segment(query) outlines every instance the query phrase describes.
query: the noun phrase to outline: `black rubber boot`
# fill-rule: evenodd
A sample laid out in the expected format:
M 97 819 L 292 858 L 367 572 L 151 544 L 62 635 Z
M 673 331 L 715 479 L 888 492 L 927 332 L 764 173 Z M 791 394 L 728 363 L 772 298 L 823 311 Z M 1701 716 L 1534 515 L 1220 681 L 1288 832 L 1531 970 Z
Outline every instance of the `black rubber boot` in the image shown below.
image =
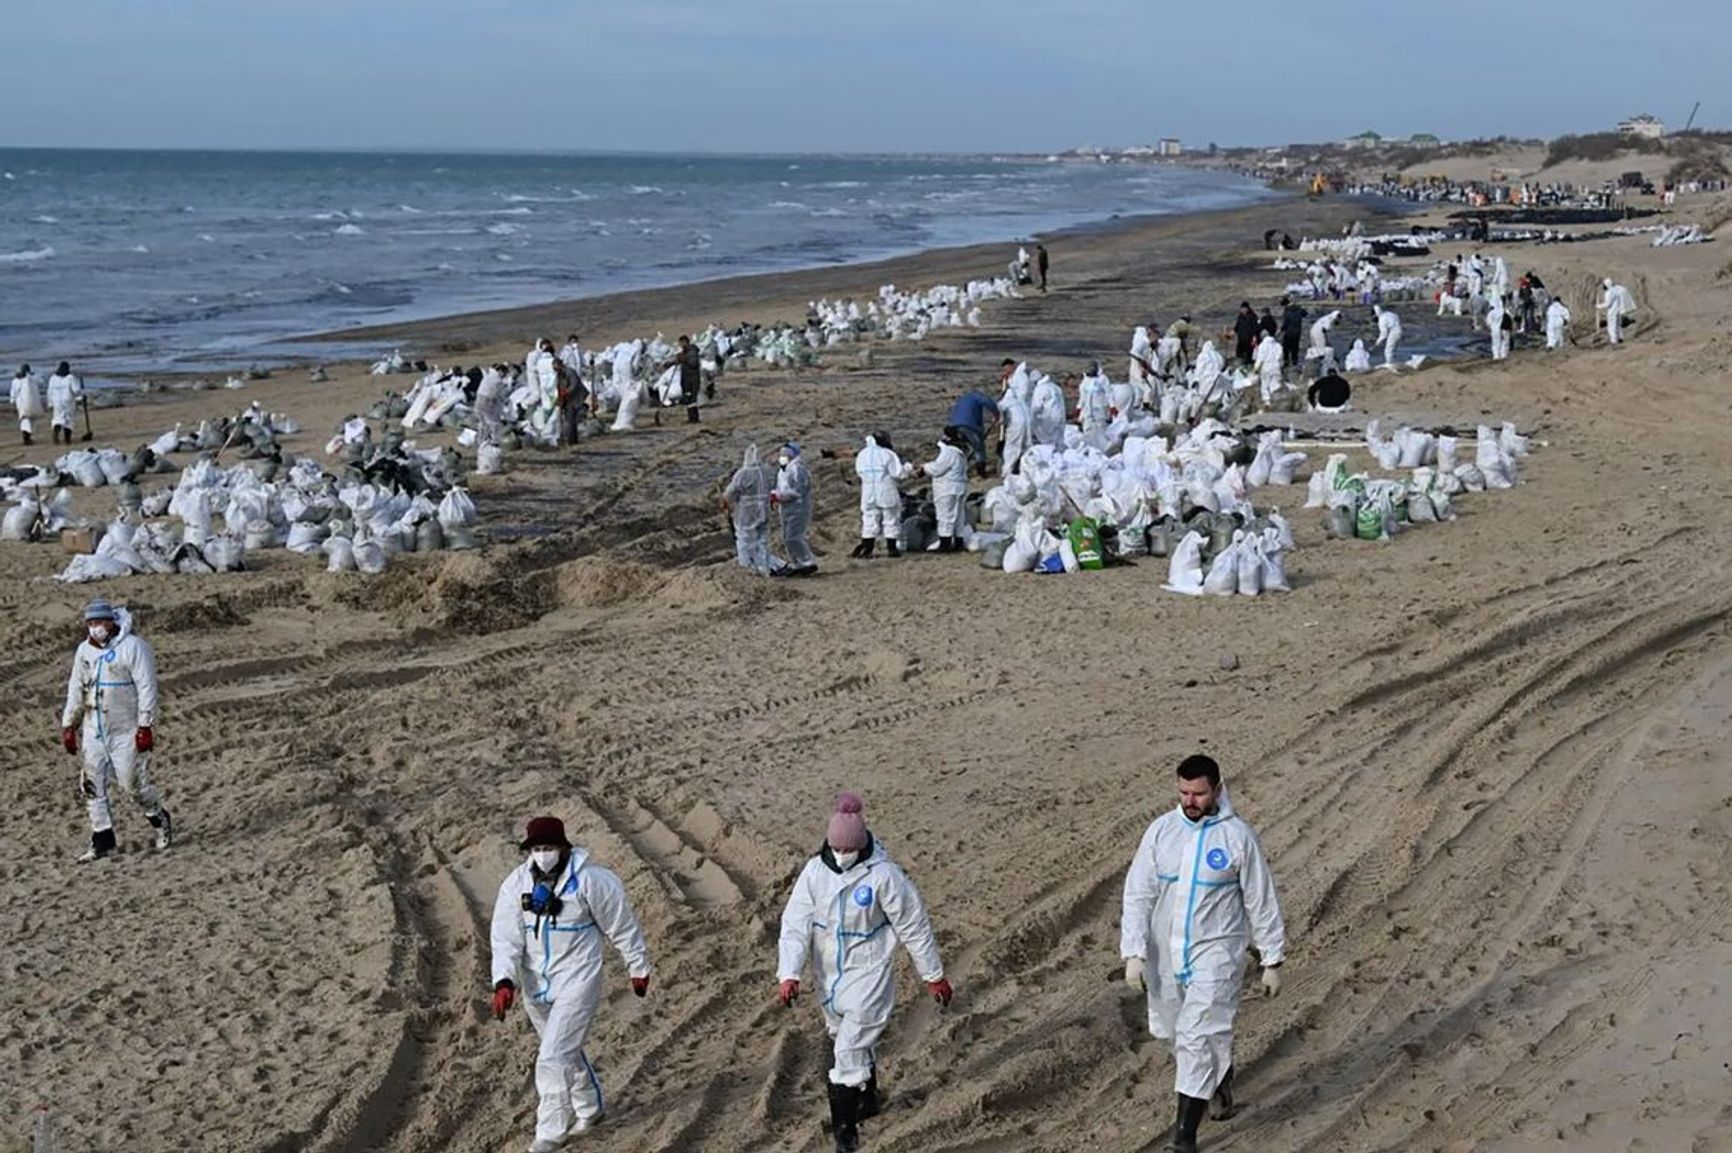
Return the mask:
M 22 432 L 22 439 L 23 445 L 27 447 L 33 444 L 32 434 L 28 432 Z
M 1210 1104 L 1207 1099 L 1190 1097 L 1180 1094 L 1178 1098 L 1177 1115 L 1168 1149 L 1175 1153 L 1197 1153 L 1197 1129 Z
M 92 833 L 89 848 L 79 859 L 79 863 L 87 863 L 102 859 L 115 853 L 117 849 L 117 840 L 114 830 L 110 829 Z
M 860 542 L 850 554 L 853 559 L 870 559 L 874 553 L 876 542 L 876 538 L 862 538 Z
M 1234 1070 L 1229 1066 L 1212 1099 L 1208 1118 L 1217 1121 L 1230 1120 L 1236 1113 L 1236 1106 L 1233 1091 Z
M 836 1153 L 856 1153 L 859 1147 L 858 1122 L 861 1090 L 856 1087 L 844 1086 L 829 1082 L 828 1086 L 833 1136 Z
M 956 551 L 954 539 L 949 537 L 940 537 L 936 551 L 939 553 L 950 553 Z
M 967 551 L 966 545 L 964 539 L 959 536 L 951 538 L 953 549 L 956 552 L 963 552 Z
M 877 1117 L 881 1111 L 881 1102 L 879 1097 L 876 1070 L 874 1066 L 865 1087 L 861 1088 L 857 1117 L 862 1121 Z
M 902 555 L 897 541 L 892 539 L 886 541 L 888 555 L 892 558 L 898 558 Z
M 687 422 L 695 424 L 700 422 L 699 408 L 696 406 L 687 407 Z

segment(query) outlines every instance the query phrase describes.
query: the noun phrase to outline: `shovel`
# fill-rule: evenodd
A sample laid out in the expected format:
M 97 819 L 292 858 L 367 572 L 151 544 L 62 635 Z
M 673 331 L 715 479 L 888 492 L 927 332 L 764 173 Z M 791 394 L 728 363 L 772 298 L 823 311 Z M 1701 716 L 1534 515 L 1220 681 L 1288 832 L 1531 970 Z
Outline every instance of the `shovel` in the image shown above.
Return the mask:
M 93 434 L 90 417 L 88 399 L 85 395 L 80 395 L 79 403 L 83 413 L 85 429 L 80 438 L 81 442 L 89 442 L 93 440 Z

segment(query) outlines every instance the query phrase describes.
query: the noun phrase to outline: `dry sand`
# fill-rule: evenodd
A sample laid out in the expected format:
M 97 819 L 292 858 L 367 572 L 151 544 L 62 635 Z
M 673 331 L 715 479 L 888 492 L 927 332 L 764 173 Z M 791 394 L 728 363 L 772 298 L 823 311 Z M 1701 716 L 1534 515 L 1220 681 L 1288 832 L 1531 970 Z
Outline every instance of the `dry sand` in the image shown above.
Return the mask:
M 1116 974 L 1120 877 L 1143 826 L 1172 802 L 1171 765 L 1200 746 L 1220 757 L 1275 866 L 1292 941 L 1286 992 L 1240 1013 L 1240 1118 L 1203 1128 L 1209 1150 L 1730 1149 L 1732 704 L 1727 308 L 1717 247 L 1653 251 L 1638 240 L 1505 252 L 1580 299 L 1603 270 L 1626 276 L 1644 306 L 1633 342 L 1371 380 L 1358 406 L 1514 420 L 1543 440 L 1519 489 L 1460 501 L 1461 520 L 1374 544 L 1325 541 L 1313 514 L 1298 515 L 1291 596 L 1201 602 L 1159 592 L 1164 562 L 1066 580 L 1003 577 L 961 557 L 847 563 L 856 496 L 840 465 L 819 462 L 821 579 L 783 584 L 741 574 L 708 490 L 748 442 L 798 437 L 814 451 L 885 423 L 920 457 L 955 394 L 1012 354 L 1055 367 L 1123 349 L 1132 323 L 1190 308 L 1213 328 L 1279 289 L 1254 241 L 1268 224 L 1330 226 L 1363 211 L 1332 201 L 1144 224 L 1054 245 L 1057 292 L 991 307 L 985 330 L 881 349 L 872 370 L 731 375 L 700 430 L 674 424 L 553 454 L 525 454 L 475 494 L 499 543 L 482 554 L 410 559 L 376 580 L 335 577 L 281 551 L 244 576 L 119 580 L 99 590 L 132 606 L 159 653 L 164 693 L 157 768 L 184 840 L 158 857 L 135 810 L 117 809 L 124 856 L 92 869 L 71 863 L 85 832 L 55 718 L 84 589 L 44 582 L 65 560 L 53 547 L 0 547 L 5 942 L 0 963 L 0 1144 L 22 1143 L 39 1103 L 60 1118 L 63 1152 L 518 1150 L 532 1127 L 530 1028 L 487 1020 L 486 918 L 523 818 L 549 809 L 626 882 L 655 950 L 656 990 L 634 1001 L 615 962 L 591 1048 L 609 1096 L 609 1120 L 574 1149 L 818 1151 L 827 1050 L 815 1008 L 774 1006 L 774 931 L 784 893 L 838 787 L 863 789 L 871 822 L 926 893 L 958 1000 L 945 1014 L 923 1001 L 903 964 L 903 1003 L 881 1057 L 890 1106 L 868 1135 L 882 1153 L 1152 1150 L 1170 1111 L 1172 1069 Z M 439 327 L 517 353 L 527 336 L 580 324 L 599 339 L 749 315 L 885 277 L 872 268 L 665 294 Z M 347 369 L 329 386 L 272 380 L 242 393 L 187 393 L 97 417 L 120 445 L 256 397 L 305 421 L 304 452 L 388 384 Z M 998 249 L 899 261 L 891 277 L 915 285 L 1001 267 Z

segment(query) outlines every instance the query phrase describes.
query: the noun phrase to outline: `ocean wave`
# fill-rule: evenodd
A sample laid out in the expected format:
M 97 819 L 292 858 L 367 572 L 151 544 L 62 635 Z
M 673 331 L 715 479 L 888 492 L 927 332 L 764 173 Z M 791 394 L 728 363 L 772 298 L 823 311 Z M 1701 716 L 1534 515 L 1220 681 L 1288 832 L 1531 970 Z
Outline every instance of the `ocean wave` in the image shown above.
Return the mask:
M 32 217 L 31 221 L 38 224 L 51 225 L 59 223 L 59 219 L 50 215 L 45 214 Z
M 665 194 L 665 190 L 658 186 L 634 185 L 630 185 L 627 190 L 633 195 Z
M 208 234 L 198 234 L 198 240 L 207 243 L 216 243 L 214 235 Z
M 472 227 L 458 227 L 456 228 L 435 228 L 405 229 L 394 232 L 394 236 L 428 236 L 451 235 L 474 235 L 479 233 L 479 229 Z
M 310 218 L 317 221 L 325 221 L 344 220 L 348 219 L 347 214 L 340 210 L 330 212 L 316 213 Z
M 39 262 L 52 258 L 55 254 L 55 250 L 50 246 L 44 246 L 40 248 L 0 254 L 0 264 L 19 264 Z
M 801 202 L 795 201 L 785 201 L 779 200 L 770 203 L 769 207 L 775 209 L 779 209 L 801 211 L 809 211 L 809 206 Z
M 149 248 L 142 244 L 139 244 L 132 247 L 129 251 L 138 254 L 149 254 Z
M 486 233 L 497 236 L 507 236 L 516 234 L 521 231 L 521 226 L 509 223 L 501 222 L 489 225 L 484 229 Z
M 843 210 L 831 207 L 813 210 L 809 215 L 819 218 L 832 218 L 847 217 L 849 214 Z
M 405 204 L 398 206 L 399 211 L 406 214 L 418 215 L 423 214 L 421 210 Z
M 522 194 L 509 194 L 502 198 L 509 203 L 575 203 L 593 201 L 595 197 L 580 190 L 572 189 L 569 196 L 538 196 Z
M 359 226 L 352 224 L 344 224 L 334 230 L 334 235 L 355 236 L 365 235 L 364 230 Z
M 858 188 L 866 186 L 865 182 L 852 180 L 841 180 L 813 184 L 806 186 L 814 188 L 835 189 Z

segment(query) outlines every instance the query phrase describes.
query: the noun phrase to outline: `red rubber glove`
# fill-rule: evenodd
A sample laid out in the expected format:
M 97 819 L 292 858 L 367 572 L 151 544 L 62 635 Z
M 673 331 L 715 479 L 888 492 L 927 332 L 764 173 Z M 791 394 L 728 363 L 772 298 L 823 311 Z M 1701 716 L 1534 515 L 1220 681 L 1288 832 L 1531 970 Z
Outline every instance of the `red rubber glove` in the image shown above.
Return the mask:
M 928 987 L 935 1001 L 941 1006 L 948 1007 L 953 997 L 953 988 L 947 979 L 941 978 L 935 981 L 928 982 Z
M 154 747 L 154 736 L 153 729 L 148 726 L 137 728 L 135 735 L 135 747 L 137 752 L 151 752 Z
M 778 505 L 780 501 L 779 495 L 775 493 L 771 493 L 769 498 L 771 505 Z
M 642 998 L 646 996 L 649 990 L 650 984 L 650 977 L 646 975 L 642 977 L 634 977 L 630 979 L 631 986 L 634 993 L 637 997 Z
M 515 999 L 515 987 L 510 981 L 503 981 L 498 984 L 493 995 L 492 1006 L 493 1015 L 496 1020 L 503 1020 L 506 1014 L 513 1006 Z
M 61 731 L 61 740 L 63 747 L 68 754 L 77 754 L 79 750 L 79 737 L 76 728 L 70 727 L 63 727 Z
M 800 993 L 801 983 L 797 980 L 785 980 L 780 983 L 778 997 L 781 1004 L 785 1007 L 792 1006 Z

